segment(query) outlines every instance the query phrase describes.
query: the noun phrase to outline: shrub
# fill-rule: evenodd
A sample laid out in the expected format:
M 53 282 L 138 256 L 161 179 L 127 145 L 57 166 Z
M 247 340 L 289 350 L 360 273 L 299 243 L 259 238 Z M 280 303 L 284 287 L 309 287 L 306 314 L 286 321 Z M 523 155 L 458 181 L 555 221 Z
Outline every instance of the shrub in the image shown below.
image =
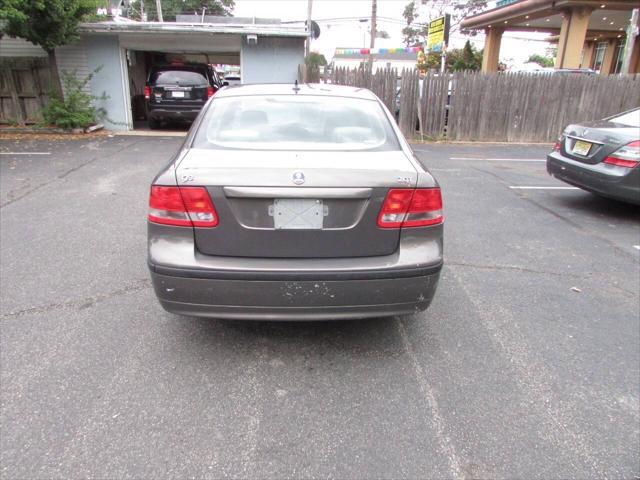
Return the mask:
M 48 104 L 42 109 L 42 116 L 45 123 L 65 130 L 69 130 L 77 128 L 85 128 L 95 123 L 106 115 L 106 111 L 102 108 L 96 108 L 94 105 L 94 100 L 107 98 L 105 96 L 97 97 L 88 94 L 83 90 L 91 80 L 93 76 L 99 69 L 97 69 L 82 79 L 77 78 L 75 71 L 71 72 L 63 72 L 62 78 L 65 94 L 63 100 L 57 94 L 52 94 Z

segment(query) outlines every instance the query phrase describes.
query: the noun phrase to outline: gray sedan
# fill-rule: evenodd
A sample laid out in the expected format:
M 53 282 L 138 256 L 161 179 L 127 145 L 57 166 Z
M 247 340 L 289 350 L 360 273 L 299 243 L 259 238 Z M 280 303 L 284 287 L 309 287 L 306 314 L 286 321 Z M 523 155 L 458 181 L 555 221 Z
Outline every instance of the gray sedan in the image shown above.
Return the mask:
M 279 320 L 313 320 L 357 318 L 407 314 L 427 309 L 434 295 L 443 261 L 443 214 L 440 188 L 433 176 L 420 165 L 386 107 L 368 90 L 340 86 L 292 85 L 252 85 L 224 88 L 210 100 L 192 126 L 185 143 L 168 166 L 159 173 L 151 185 L 148 221 L 148 261 L 156 294 L 164 309 L 178 314 L 219 318 Z
M 553 176 L 563 181 L 599 195 L 640 205 L 640 108 L 601 120 L 589 123 L 570 125 L 565 129 L 551 153 L 547 157 L 547 171 Z

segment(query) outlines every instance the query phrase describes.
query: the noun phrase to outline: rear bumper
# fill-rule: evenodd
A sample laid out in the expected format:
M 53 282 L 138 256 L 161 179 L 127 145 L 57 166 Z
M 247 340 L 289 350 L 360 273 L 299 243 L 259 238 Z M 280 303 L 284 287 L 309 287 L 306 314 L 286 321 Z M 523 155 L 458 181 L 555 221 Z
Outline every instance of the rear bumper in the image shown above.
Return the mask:
M 164 308 L 171 312 L 184 315 L 234 319 L 284 320 L 321 320 L 375 317 L 412 313 L 426 309 L 431 302 L 436 290 L 443 261 L 443 226 L 407 229 L 402 232 L 398 250 L 391 255 L 371 257 L 325 258 L 316 259 L 231 257 L 202 255 L 194 242 L 193 228 L 173 227 L 149 223 L 148 262 L 156 295 Z
M 636 167 L 632 169 L 599 163 L 594 165 L 582 163 L 565 157 L 561 153 L 553 152 L 547 156 L 547 169 L 548 173 L 558 179 L 575 186 L 607 197 L 635 204 L 640 204 L 640 168 Z
M 185 315 L 229 319 L 280 320 L 331 320 L 376 317 L 413 313 L 426 309 L 430 304 L 436 291 L 441 265 L 431 267 L 431 274 L 398 278 L 344 279 L 338 274 L 333 281 L 327 273 L 319 280 L 308 279 L 304 280 L 249 280 L 222 278 L 193 278 L 193 272 L 187 272 L 187 276 L 172 276 L 154 272 L 154 267 L 150 265 L 152 282 L 157 296 L 163 308 L 170 312 Z
M 202 106 L 196 108 L 194 107 L 157 107 L 149 107 L 147 113 L 148 118 L 157 119 L 185 120 L 192 121 L 197 117 L 201 110 Z

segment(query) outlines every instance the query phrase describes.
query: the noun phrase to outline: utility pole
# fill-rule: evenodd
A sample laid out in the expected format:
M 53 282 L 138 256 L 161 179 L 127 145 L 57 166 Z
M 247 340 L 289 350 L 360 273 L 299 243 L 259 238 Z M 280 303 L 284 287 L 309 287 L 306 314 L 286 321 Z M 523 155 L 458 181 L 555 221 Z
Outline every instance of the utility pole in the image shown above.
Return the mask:
M 375 47 L 375 42 L 377 30 L 377 0 L 372 0 L 372 4 L 370 32 L 371 36 L 370 41 L 370 49 L 368 61 L 370 70 L 373 66 L 373 55 L 372 51 Z
M 161 4 L 161 0 L 155 0 L 156 4 L 157 13 L 158 19 L 159 22 L 163 22 L 162 8 Z
M 307 58 L 310 52 L 310 48 L 312 27 L 311 23 L 312 11 L 312 0 L 307 0 L 308 5 L 307 6 L 307 20 L 306 25 L 309 36 L 307 37 L 305 45 L 305 59 Z

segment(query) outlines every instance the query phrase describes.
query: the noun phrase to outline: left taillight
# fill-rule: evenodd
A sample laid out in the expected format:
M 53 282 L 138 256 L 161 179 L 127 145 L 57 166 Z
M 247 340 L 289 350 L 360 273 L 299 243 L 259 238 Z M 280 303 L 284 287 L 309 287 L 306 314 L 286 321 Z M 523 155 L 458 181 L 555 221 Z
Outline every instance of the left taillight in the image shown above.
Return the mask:
M 218 216 L 207 190 L 203 187 L 191 187 L 161 186 L 153 185 L 150 190 L 148 221 L 155 223 L 177 226 L 214 227 L 218 225 Z
M 146 100 L 148 100 L 150 99 L 151 91 L 149 86 L 145 86 L 144 89 L 144 95 Z
M 216 91 L 213 87 L 209 86 L 208 88 L 207 86 L 207 96 L 208 98 L 212 97 L 215 93 Z
M 636 167 L 640 162 L 640 140 L 636 140 L 618 149 L 605 158 L 603 162 L 607 164 L 630 168 Z
M 439 224 L 444 222 L 441 192 L 439 188 L 430 188 L 426 189 L 393 189 L 389 190 L 386 197 L 379 214 L 377 223 L 380 228 L 398 228 L 427 226 Z

